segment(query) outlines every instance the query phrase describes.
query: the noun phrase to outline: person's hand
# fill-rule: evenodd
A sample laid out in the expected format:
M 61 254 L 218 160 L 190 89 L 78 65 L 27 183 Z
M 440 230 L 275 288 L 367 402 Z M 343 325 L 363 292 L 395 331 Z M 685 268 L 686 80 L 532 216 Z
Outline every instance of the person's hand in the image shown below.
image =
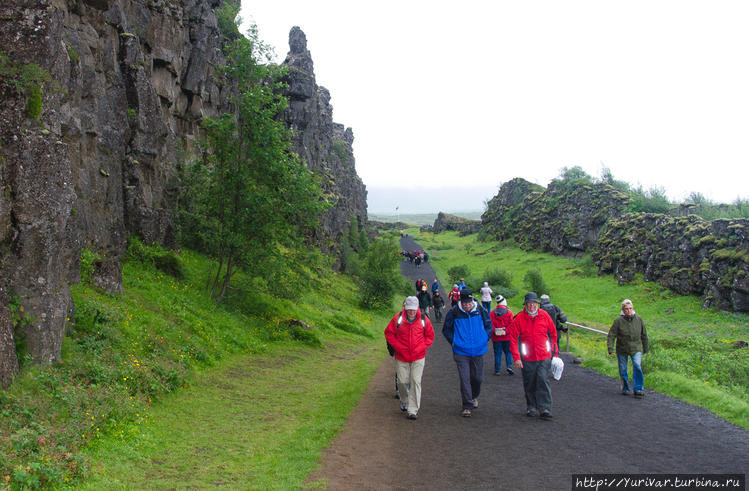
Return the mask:
M 523 369 L 523 364 L 521 360 L 517 360 L 512 363 L 520 369 Z
M 612 350 L 611 352 L 610 350 L 608 353 L 609 356 L 612 356 L 613 354 Z

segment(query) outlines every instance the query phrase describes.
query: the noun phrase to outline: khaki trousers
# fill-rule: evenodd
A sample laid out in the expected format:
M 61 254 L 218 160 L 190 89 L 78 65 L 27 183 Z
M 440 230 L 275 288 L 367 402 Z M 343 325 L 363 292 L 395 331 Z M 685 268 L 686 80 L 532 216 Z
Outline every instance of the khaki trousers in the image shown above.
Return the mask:
M 417 414 L 420 407 L 421 391 L 421 381 L 426 358 L 409 363 L 395 359 L 398 381 L 400 402 L 407 404 L 407 410 L 409 414 Z

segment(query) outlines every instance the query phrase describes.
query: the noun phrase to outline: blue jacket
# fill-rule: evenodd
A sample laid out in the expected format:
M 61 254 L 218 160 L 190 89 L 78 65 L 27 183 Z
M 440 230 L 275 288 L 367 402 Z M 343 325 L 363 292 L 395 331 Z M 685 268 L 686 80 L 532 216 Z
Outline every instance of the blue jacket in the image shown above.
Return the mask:
M 487 311 L 474 300 L 474 308 L 469 312 L 464 311 L 460 302 L 447 312 L 443 325 L 442 333 L 453 348 L 453 353 L 471 357 L 483 355 L 487 351 L 489 338 L 492 328 L 491 320 Z

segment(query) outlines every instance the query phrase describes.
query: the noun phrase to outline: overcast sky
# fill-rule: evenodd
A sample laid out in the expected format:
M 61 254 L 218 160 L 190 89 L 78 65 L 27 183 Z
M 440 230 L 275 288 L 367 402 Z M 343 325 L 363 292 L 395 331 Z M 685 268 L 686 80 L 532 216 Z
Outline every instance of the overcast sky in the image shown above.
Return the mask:
M 615 177 L 643 187 L 663 187 L 671 200 L 681 200 L 694 190 L 719 203 L 749 195 L 749 1 L 631 0 L 626 2 L 601 0 L 579 1 L 382 1 L 374 2 L 292 0 L 242 1 L 241 18 L 258 25 L 260 37 L 275 47 L 279 63 L 287 55 L 289 29 L 297 24 L 306 34 L 318 84 L 330 89 L 335 121 L 353 128 L 357 171 L 369 188 L 401 186 L 452 187 L 496 186 L 516 176 L 545 185 L 565 167 L 580 166 L 593 176 L 600 176 L 602 165 L 610 168 Z

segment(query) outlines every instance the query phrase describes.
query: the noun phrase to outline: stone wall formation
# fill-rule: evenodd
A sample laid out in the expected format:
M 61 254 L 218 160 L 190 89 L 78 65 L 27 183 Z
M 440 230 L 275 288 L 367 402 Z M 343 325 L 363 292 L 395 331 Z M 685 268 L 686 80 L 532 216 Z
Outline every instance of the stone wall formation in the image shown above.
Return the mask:
M 74 310 L 69 286 L 79 281 L 79 257 L 85 247 L 106 258 L 96 265 L 93 282 L 107 292 L 122 293 L 121 262 L 130 235 L 168 247 L 177 247 L 173 211 L 179 187 L 175 164 L 199 139 L 200 120 L 232 111 L 227 102 L 231 89 L 214 72 L 225 63 L 215 11 L 221 0 L 114 0 L 40 1 L 6 0 L 0 7 L 0 55 L 17 64 L 35 64 L 51 76 L 42 97 L 42 111 L 37 120 L 26 116 L 26 95 L 0 78 L 0 156 L 2 160 L 0 204 L 0 345 L 7 348 L 12 341 L 12 324 L 9 309 L 10 297 L 18 298 L 33 323 L 28 328 L 29 349 L 35 361 L 45 363 L 58 360 L 66 320 Z M 336 254 L 338 242 L 354 216 L 362 227 L 366 221 L 366 190 L 355 169 L 352 129 L 333 122 L 329 92 L 317 85 L 304 33 L 297 26 L 290 31 L 290 51 L 285 63 L 289 68 L 289 109 L 281 116 L 293 133 L 293 149 L 321 179 L 327 198 L 335 204 L 324 216 L 313 240 L 324 250 Z M 12 363 L 11 357 L 0 348 L 0 363 Z

